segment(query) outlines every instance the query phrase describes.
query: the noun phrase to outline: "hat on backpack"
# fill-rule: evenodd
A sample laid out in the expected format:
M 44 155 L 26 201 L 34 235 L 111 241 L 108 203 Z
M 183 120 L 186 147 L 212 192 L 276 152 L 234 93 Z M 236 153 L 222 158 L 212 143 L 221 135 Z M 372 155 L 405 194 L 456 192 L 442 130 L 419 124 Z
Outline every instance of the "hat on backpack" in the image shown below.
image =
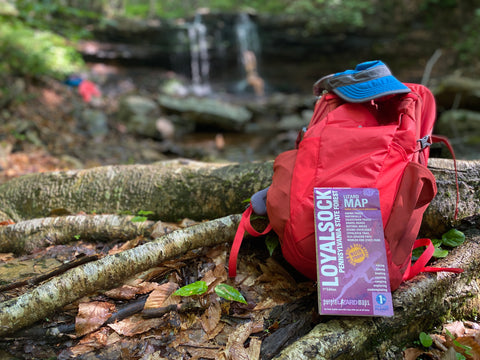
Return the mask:
M 407 93 L 411 90 L 392 75 L 391 70 L 381 61 L 377 60 L 360 63 L 356 66 L 355 70 L 350 70 L 325 76 L 319 80 L 314 85 L 314 95 L 320 96 L 323 90 L 332 91 L 340 97 L 348 102 L 358 103 L 372 100 L 383 96 L 395 94 Z

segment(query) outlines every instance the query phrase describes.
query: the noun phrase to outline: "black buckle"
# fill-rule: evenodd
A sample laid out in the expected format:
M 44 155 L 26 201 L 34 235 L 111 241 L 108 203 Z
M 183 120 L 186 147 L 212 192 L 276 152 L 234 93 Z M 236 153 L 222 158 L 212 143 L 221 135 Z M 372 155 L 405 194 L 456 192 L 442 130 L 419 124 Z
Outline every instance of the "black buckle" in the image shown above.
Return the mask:
M 430 135 L 427 135 L 422 138 L 417 140 L 420 144 L 420 149 L 417 151 L 420 151 L 432 145 L 432 140 Z

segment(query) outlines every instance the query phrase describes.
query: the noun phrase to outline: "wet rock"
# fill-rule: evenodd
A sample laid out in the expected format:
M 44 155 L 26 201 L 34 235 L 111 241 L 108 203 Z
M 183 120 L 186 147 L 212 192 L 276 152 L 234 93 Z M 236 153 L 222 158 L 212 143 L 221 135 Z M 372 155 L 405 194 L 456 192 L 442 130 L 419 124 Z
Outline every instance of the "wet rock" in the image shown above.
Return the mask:
M 149 98 L 136 95 L 131 95 L 122 99 L 119 105 L 118 118 L 126 127 L 128 131 L 134 134 L 155 138 L 160 137 L 156 124 L 160 114 L 159 108 L 155 102 Z
M 432 91 L 435 96 L 436 101 L 439 108 L 444 109 L 461 108 L 473 110 L 480 110 L 480 81 L 476 79 L 458 76 L 456 74 L 442 78 Z
M 304 110 L 299 114 L 295 114 L 283 116 L 278 124 L 278 129 L 282 131 L 299 131 L 308 125 L 310 121 L 314 111 L 308 110 Z
M 443 112 L 437 121 L 435 127 L 435 133 L 447 136 L 454 148 L 456 156 L 465 159 L 476 159 L 480 150 L 480 112 L 463 109 L 459 109 L 455 110 L 450 110 Z M 442 148 L 442 157 L 449 157 L 449 154 L 446 149 Z
M 458 137 L 472 136 L 472 134 L 480 134 L 480 112 L 463 109 L 444 111 L 436 123 L 436 131 L 441 134 Z
M 84 109 L 81 115 L 81 119 L 84 130 L 87 134 L 95 138 L 103 137 L 108 134 L 109 129 L 108 128 L 107 117 L 105 113 L 99 110 L 92 109 L 86 108 L 88 109 Z
M 215 99 L 191 97 L 182 98 L 160 95 L 158 98 L 158 102 L 164 111 L 168 113 L 180 114 L 182 118 L 192 121 L 197 125 L 197 128 L 210 128 L 229 131 L 241 131 L 250 120 L 252 116 L 251 112 L 244 107 L 228 103 Z

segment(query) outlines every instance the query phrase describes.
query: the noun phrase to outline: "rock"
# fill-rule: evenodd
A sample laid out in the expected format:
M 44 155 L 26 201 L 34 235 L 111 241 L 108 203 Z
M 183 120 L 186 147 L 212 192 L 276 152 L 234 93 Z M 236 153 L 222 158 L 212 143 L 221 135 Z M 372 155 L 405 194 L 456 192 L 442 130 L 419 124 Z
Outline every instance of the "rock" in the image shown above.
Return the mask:
M 473 159 L 478 158 L 478 153 L 480 153 L 480 112 L 462 109 L 450 110 L 443 112 L 437 121 L 435 127 L 435 133 L 447 136 L 454 148 L 457 157 L 465 159 Z M 447 152 L 443 149 L 442 154 L 444 153 L 448 156 Z
M 118 118 L 126 127 L 129 132 L 140 135 L 155 138 L 159 137 L 159 133 L 157 129 L 156 124 L 160 114 L 159 108 L 155 102 L 149 98 L 135 95 L 131 95 L 122 99 L 119 106 L 118 114 Z
M 480 110 L 480 80 L 452 75 L 443 78 L 432 90 L 432 91 L 435 96 L 437 104 L 440 109 L 464 108 L 472 110 Z
M 476 134 L 480 134 L 480 112 L 462 109 L 456 110 L 449 110 L 442 113 L 436 123 L 436 133 L 457 137 L 469 137 Z
M 233 131 L 241 131 L 250 120 L 252 116 L 251 112 L 244 107 L 228 103 L 215 99 L 191 97 L 181 98 L 173 97 L 164 95 L 160 95 L 157 100 L 164 111 L 180 115 L 184 118 L 193 121 L 200 128 L 215 128 L 220 130 Z
M 87 134 L 97 138 L 98 137 L 102 137 L 108 134 L 109 129 L 108 128 L 107 117 L 103 111 L 87 108 L 82 111 L 81 118 L 82 124 Z
M 278 125 L 278 130 L 285 131 L 299 131 L 308 125 L 310 121 L 314 111 L 307 110 L 303 110 L 300 114 L 295 114 L 289 115 L 282 117 Z

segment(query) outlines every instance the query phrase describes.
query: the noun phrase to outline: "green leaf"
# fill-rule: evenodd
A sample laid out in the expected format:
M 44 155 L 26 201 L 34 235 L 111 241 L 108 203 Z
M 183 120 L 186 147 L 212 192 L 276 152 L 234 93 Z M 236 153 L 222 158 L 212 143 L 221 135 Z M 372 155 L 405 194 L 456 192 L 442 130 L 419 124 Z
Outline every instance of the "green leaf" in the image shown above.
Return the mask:
M 279 244 L 278 236 L 268 235 L 265 240 L 265 243 L 269 252 L 269 254 L 271 257 L 276 248 L 278 248 Z
M 207 290 L 208 289 L 207 285 L 205 281 L 198 281 L 182 287 L 176 291 L 175 290 L 174 295 L 182 296 L 186 296 L 199 295 L 204 294 Z
M 422 332 L 419 334 L 419 338 L 422 345 L 423 346 L 426 348 L 430 347 L 433 343 L 433 341 L 429 334 L 424 333 L 426 332 Z
M 452 229 L 442 235 L 442 244 L 448 246 L 452 247 L 456 247 L 460 245 L 465 241 L 465 237 L 464 233 L 455 229 Z
M 443 258 L 447 256 L 448 254 L 448 250 L 443 249 L 440 247 L 436 247 L 434 253 L 433 252 L 433 257 L 438 258 Z
M 471 356 L 472 356 L 471 349 L 472 351 L 472 347 L 465 345 L 462 344 L 456 340 L 453 341 L 454 346 L 458 347 L 464 350 L 465 354 Z
M 413 249 L 412 254 L 412 261 L 416 261 L 422 254 L 425 250 L 425 247 L 421 246 L 423 247 L 420 247 Z
M 220 284 L 215 287 L 215 291 L 217 295 L 224 299 L 231 301 L 235 301 L 247 304 L 246 300 L 245 299 L 241 293 L 233 287 L 229 285 L 225 284 Z
M 147 217 L 143 216 L 135 216 L 130 220 L 133 222 L 143 222 L 147 221 Z
M 436 248 L 441 246 L 442 244 L 442 240 L 440 239 L 432 239 L 432 241 L 431 239 L 432 243 Z
M 139 212 L 138 210 L 138 215 L 143 216 L 153 215 L 154 213 L 155 212 L 151 211 L 140 210 Z

